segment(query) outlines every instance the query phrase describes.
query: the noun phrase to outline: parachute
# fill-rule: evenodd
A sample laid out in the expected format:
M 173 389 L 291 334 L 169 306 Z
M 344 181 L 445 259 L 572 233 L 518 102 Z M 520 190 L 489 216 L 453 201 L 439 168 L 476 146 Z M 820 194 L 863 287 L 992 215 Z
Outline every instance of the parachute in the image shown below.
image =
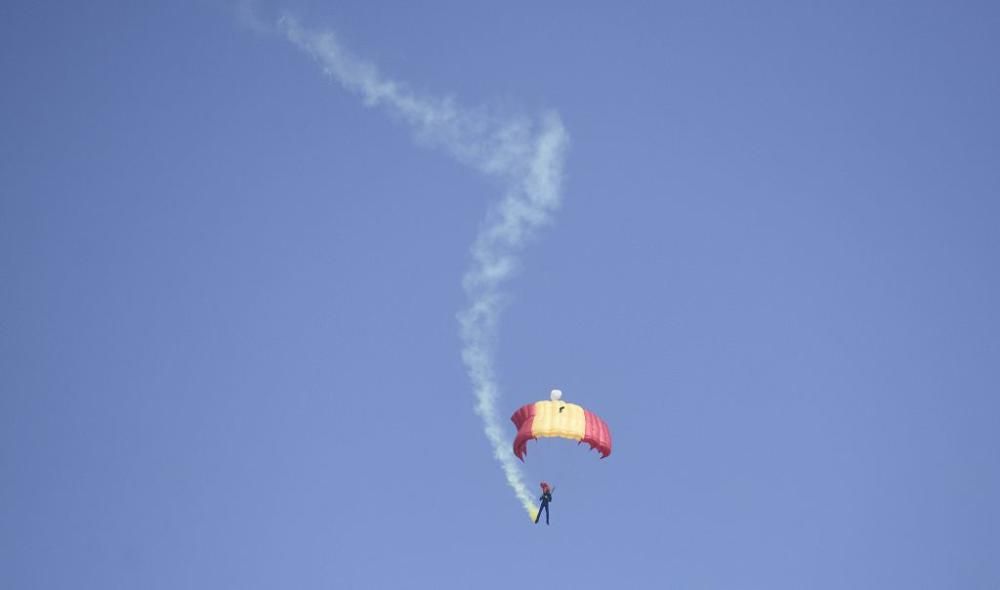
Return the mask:
M 611 454 L 612 442 L 610 431 L 607 425 L 600 417 L 578 405 L 561 401 L 561 391 L 553 390 L 549 401 L 540 401 L 523 406 L 512 415 L 511 419 L 518 431 L 513 444 L 513 453 L 523 461 L 526 454 L 528 441 L 539 438 L 558 437 L 569 439 L 588 444 L 605 458 Z

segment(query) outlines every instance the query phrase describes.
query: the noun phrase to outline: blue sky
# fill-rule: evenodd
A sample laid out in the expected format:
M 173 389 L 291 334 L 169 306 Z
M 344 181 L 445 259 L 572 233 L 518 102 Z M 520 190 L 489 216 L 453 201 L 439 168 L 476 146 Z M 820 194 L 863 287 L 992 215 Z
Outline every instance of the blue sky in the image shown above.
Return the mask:
M 631 3 L 626 7 L 572 3 L 259 3 L 253 13 L 270 27 L 286 11 L 312 30 L 332 30 L 351 52 L 415 92 L 507 118 L 557 111 L 569 137 L 559 211 L 526 245 L 497 330 L 496 365 L 501 419 L 554 388 L 606 418 L 616 439 L 610 459 L 554 440 L 530 442 L 524 477 L 557 484 L 550 528 L 531 526 L 493 459 L 462 359 L 458 319 L 471 246 L 504 186 L 415 137 L 402 118 L 365 105 L 280 34 L 256 31 L 237 4 L 205 0 L 152 7 L 125 2 L 6 3 L 0 11 L 0 542 L 0 587 L 21 588 L 507 588 L 514 584 L 694 589 L 993 588 L 1000 586 L 1000 429 L 999 202 L 1000 10 L 988 3 Z

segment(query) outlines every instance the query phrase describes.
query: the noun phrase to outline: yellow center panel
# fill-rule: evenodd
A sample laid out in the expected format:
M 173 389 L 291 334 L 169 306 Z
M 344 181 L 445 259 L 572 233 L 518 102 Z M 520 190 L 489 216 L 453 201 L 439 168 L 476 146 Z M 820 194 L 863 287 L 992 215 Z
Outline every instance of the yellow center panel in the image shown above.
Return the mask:
M 558 401 L 540 401 L 535 404 L 535 411 L 532 422 L 532 434 L 536 437 L 561 437 L 573 440 L 580 441 L 586 433 L 586 421 L 583 407 L 577 405 Z

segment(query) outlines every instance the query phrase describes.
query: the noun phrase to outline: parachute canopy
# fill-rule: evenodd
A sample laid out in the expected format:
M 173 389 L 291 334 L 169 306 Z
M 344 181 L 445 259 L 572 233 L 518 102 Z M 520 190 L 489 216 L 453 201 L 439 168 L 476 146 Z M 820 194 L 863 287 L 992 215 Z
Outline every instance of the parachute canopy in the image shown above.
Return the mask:
M 513 444 L 513 453 L 523 461 L 526 454 L 527 441 L 543 437 L 561 437 L 588 444 L 605 458 L 611 454 L 612 442 L 610 431 L 607 425 L 600 417 L 578 405 L 561 401 L 561 393 L 554 389 L 551 400 L 537 402 L 523 406 L 512 415 L 511 419 L 518 431 Z

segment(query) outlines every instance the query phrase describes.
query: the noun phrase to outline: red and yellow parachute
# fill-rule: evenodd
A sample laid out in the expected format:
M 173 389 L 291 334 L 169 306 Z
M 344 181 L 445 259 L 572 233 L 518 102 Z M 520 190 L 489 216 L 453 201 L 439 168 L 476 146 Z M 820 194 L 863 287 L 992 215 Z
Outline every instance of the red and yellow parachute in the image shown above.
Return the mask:
M 612 442 L 610 431 L 607 425 L 600 417 L 578 405 L 561 401 L 561 391 L 553 390 L 551 400 L 537 402 L 523 406 L 512 415 L 511 419 L 518 431 L 513 444 L 513 453 L 523 461 L 526 454 L 526 445 L 529 440 L 548 437 L 561 437 L 588 444 L 605 458 L 611 454 Z

